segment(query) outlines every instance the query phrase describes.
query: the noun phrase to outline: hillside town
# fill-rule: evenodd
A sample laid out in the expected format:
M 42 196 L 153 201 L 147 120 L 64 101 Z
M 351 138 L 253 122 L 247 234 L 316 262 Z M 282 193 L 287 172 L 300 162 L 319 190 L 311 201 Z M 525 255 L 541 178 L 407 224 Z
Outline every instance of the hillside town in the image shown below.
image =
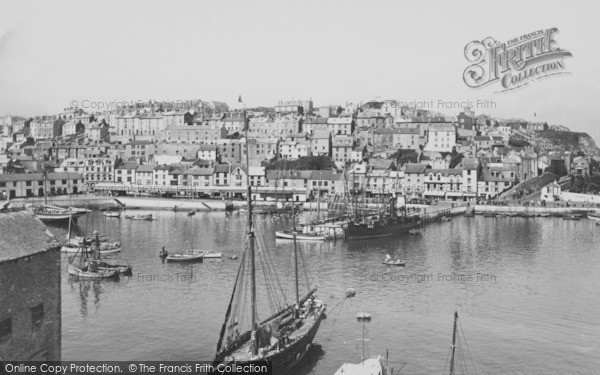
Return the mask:
M 419 199 L 476 202 L 497 199 L 516 185 L 550 172 L 557 179 L 573 176 L 586 177 L 598 172 L 599 151 L 590 137 L 583 133 L 575 133 L 564 127 L 520 120 L 495 119 L 467 108 L 450 116 L 405 106 L 396 101 L 378 101 L 340 106 L 314 106 L 312 100 L 281 101 L 273 107 L 243 108 L 231 109 L 225 102 L 190 100 L 174 102 L 141 102 L 105 111 L 88 111 L 78 107 L 66 109 L 61 113 L 30 118 L 7 115 L 0 118 L 0 199 L 7 199 L 88 193 L 114 195 L 141 194 L 171 197 L 233 199 L 245 197 L 247 174 L 256 200 L 282 199 L 303 202 L 336 195 L 360 194 L 368 198 L 396 193 Z

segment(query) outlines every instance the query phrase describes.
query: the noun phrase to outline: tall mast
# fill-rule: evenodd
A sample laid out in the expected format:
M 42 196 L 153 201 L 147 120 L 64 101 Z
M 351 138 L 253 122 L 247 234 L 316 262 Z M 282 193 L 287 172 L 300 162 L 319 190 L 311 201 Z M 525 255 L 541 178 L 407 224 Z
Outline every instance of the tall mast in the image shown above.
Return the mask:
M 246 150 L 246 165 L 247 169 L 246 173 L 247 193 L 248 215 L 247 230 L 249 246 L 251 283 L 251 352 L 254 357 L 258 354 L 257 327 L 257 307 L 256 284 L 255 257 L 255 238 L 253 229 L 252 208 L 252 203 L 251 188 L 249 174 L 249 158 L 248 135 L 248 127 L 246 123 L 246 111 L 244 107 L 243 114 L 246 140 L 245 144 Z
M 43 171 L 43 178 L 44 176 L 43 184 L 44 182 L 43 190 L 44 200 L 44 204 L 47 205 L 47 173 L 45 164 L 43 161 L 42 165 Z
M 453 335 L 452 342 L 452 352 L 450 366 L 450 375 L 454 375 L 454 367 L 455 353 L 456 343 L 457 323 L 458 316 L 457 312 L 455 312 L 454 317 Z
M 299 288 L 298 265 L 297 243 L 296 234 L 297 236 L 296 230 L 295 215 L 294 208 L 294 204 L 292 200 L 292 214 L 293 226 L 292 230 L 294 245 L 294 254 L 295 276 L 295 292 L 296 302 L 299 308 L 300 303 L 299 292 Z

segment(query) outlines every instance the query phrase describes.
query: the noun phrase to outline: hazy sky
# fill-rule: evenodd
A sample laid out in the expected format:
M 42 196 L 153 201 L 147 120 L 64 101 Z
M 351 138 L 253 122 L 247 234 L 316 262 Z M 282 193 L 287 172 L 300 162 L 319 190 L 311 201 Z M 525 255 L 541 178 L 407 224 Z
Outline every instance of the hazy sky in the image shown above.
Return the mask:
M 312 98 L 316 106 L 390 98 L 406 101 L 434 101 L 434 110 L 455 115 L 460 109 L 438 108 L 438 101 L 493 100 L 496 109 L 474 108 L 475 112 L 505 117 L 516 117 L 566 125 L 577 131 L 588 131 L 599 142 L 600 54 L 597 50 L 597 20 L 600 13 L 600 3 L 592 1 L 456 1 L 417 2 L 387 1 L 243 1 L 37 2 L 0 0 L 0 113 L 31 115 L 59 112 L 71 102 L 150 99 L 173 100 L 196 98 L 225 101 L 233 106 L 240 93 L 248 105 L 273 106 L 280 100 Z M 571 74 L 542 80 L 514 92 L 497 94 L 498 84 L 474 90 L 463 83 L 462 73 L 469 64 L 463 55 L 466 44 L 489 36 L 505 41 L 536 30 L 558 27 L 557 45 L 572 52 L 573 57 L 565 60 Z

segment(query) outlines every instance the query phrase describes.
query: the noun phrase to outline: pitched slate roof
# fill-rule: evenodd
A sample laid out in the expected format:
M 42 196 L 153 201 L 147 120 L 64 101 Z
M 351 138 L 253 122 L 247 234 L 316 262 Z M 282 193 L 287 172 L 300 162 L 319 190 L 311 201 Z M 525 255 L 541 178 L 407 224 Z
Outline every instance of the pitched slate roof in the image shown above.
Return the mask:
M 39 252 L 51 250 L 60 245 L 57 239 L 53 237 L 44 224 L 33 215 L 30 211 L 25 210 L 14 212 L 0 213 L 0 232 L 2 236 L 0 243 L 0 263 L 6 261 L 28 256 Z

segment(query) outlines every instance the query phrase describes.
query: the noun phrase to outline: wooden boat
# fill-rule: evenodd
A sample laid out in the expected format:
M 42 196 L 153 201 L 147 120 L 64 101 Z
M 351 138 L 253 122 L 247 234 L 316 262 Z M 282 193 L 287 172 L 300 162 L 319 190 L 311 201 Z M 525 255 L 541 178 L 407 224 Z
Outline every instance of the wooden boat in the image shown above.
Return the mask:
M 191 211 L 187 213 L 187 216 L 193 216 L 197 213 L 195 211 Z
M 220 252 L 205 252 L 204 254 L 204 258 L 207 259 L 220 258 L 222 257 L 222 253 Z
M 485 217 L 497 217 L 497 214 L 492 212 L 484 212 L 483 215 Z
M 577 221 L 581 219 L 581 217 L 576 215 L 566 215 L 563 218 L 564 220 L 568 220 Z
M 80 268 L 69 263 L 68 268 L 68 274 L 73 277 L 79 279 L 93 280 L 104 279 L 119 279 L 119 275 L 118 271 L 114 270 L 102 270 L 92 271 L 88 269 L 88 266 L 84 266 Z
M 459 331 L 458 320 L 458 315 L 455 311 L 452 338 L 452 343 L 450 348 L 449 359 L 450 363 L 446 362 L 446 367 L 449 367 L 449 375 L 466 374 L 476 374 L 477 372 L 474 367 L 474 364 L 470 361 L 470 366 L 466 359 L 471 359 L 471 354 L 466 343 L 466 339 L 462 333 L 462 326 Z M 467 348 L 463 347 L 464 344 Z
M 349 298 L 354 297 L 356 294 L 356 290 L 353 288 L 348 288 L 346 291 L 346 297 Z
M 550 213 L 540 213 L 539 216 L 542 217 L 549 217 L 550 215 Z
M 295 234 L 295 239 L 301 241 L 321 241 L 328 240 L 326 236 L 318 234 L 304 233 L 298 233 L 294 234 L 294 231 L 275 231 L 276 238 L 293 240 Z
M 366 354 L 365 345 L 366 342 L 371 342 L 370 339 L 365 338 L 365 324 L 370 320 L 360 319 L 363 325 L 362 350 L 361 362 L 357 364 L 351 363 L 344 363 L 333 375 L 394 375 L 394 369 L 389 368 L 389 361 L 387 351 L 385 358 L 380 355 Z M 371 353 L 373 352 L 373 348 L 371 344 Z
M 104 211 L 103 214 L 104 218 L 105 217 L 119 218 L 120 216 L 120 212 L 118 211 Z
M 79 279 L 95 280 L 102 279 L 118 279 L 121 270 L 130 274 L 131 274 L 131 268 L 127 269 L 122 269 L 100 260 L 100 254 L 97 247 L 99 242 L 97 239 L 95 251 L 92 251 L 93 259 L 87 259 L 89 246 L 85 241 L 81 243 L 80 250 L 69 261 L 67 273 L 72 277 Z M 79 262 L 74 264 L 74 261 L 79 256 Z
M 345 226 L 345 235 L 347 240 L 356 240 L 377 238 L 388 237 L 404 233 L 406 233 L 409 229 L 418 227 L 421 223 L 418 216 L 406 216 L 406 209 L 403 216 L 397 214 L 396 197 L 391 197 L 386 205 L 381 207 L 380 213 L 369 215 L 364 215 L 362 219 L 356 218 L 351 219 Z
M 399 258 L 393 259 L 390 255 L 386 255 L 386 259 L 385 257 L 382 261 L 383 264 L 397 266 L 405 266 L 407 261 L 401 260 Z
M 126 218 L 134 220 L 155 220 L 155 218 L 153 214 L 132 214 L 124 216 L 126 217 Z
M 600 222 L 600 214 L 596 213 L 590 213 L 589 215 L 588 213 L 588 218 L 595 221 Z
M 452 220 L 451 217 L 447 216 L 442 216 L 441 219 L 443 221 L 450 221 Z
M 416 229 L 410 229 L 408 232 L 409 234 L 414 235 L 422 235 L 422 232 L 420 230 Z
M 30 208 L 37 218 L 46 223 L 54 223 L 58 224 L 63 223 L 67 223 L 71 220 L 76 220 L 80 216 L 84 215 L 86 213 L 82 212 L 75 213 L 68 209 L 54 206 L 46 205 L 38 205 L 36 206 L 31 206 Z
M 87 253 L 92 253 L 92 251 L 88 246 L 84 250 L 80 250 L 81 245 L 66 244 L 61 246 L 61 252 L 66 253 L 76 253 L 80 251 Z M 114 244 L 116 243 L 110 243 L 114 245 L 107 245 L 110 247 L 101 248 L 100 251 L 101 254 L 107 254 L 116 253 L 121 251 L 121 247 Z M 105 244 L 101 243 L 101 246 Z
M 202 262 L 204 258 L 204 252 L 200 252 L 196 253 L 191 252 L 189 253 L 168 253 L 166 257 L 166 261 L 169 262 L 189 262 L 187 263 L 196 262 Z
M 294 261 L 295 297 L 290 304 L 286 304 L 285 289 L 280 287 L 277 275 L 272 277 L 275 270 L 269 262 L 269 257 L 256 254 L 256 237 L 254 232 L 251 185 L 247 173 L 246 177 L 247 187 L 248 216 L 246 248 L 242 253 L 237 275 L 217 344 L 214 364 L 241 364 L 259 361 L 267 361 L 271 363 L 273 374 L 286 374 L 302 361 L 311 346 L 320 324 L 324 317 L 325 305 L 314 297 L 315 287 L 302 298 L 300 292 L 298 250 L 294 239 Z M 266 303 L 260 310 L 270 310 L 272 315 L 261 321 L 257 317 L 258 305 L 257 286 L 266 288 L 278 294 L 283 298 L 270 299 L 271 303 Z M 257 273 L 262 274 L 266 282 L 256 282 Z M 264 269 L 262 273 L 257 272 L 257 261 L 259 270 Z M 248 152 L 246 155 L 248 165 Z M 249 306 L 244 303 L 249 301 Z M 262 253 L 268 250 L 262 249 Z M 242 297 L 248 295 L 248 299 Z

